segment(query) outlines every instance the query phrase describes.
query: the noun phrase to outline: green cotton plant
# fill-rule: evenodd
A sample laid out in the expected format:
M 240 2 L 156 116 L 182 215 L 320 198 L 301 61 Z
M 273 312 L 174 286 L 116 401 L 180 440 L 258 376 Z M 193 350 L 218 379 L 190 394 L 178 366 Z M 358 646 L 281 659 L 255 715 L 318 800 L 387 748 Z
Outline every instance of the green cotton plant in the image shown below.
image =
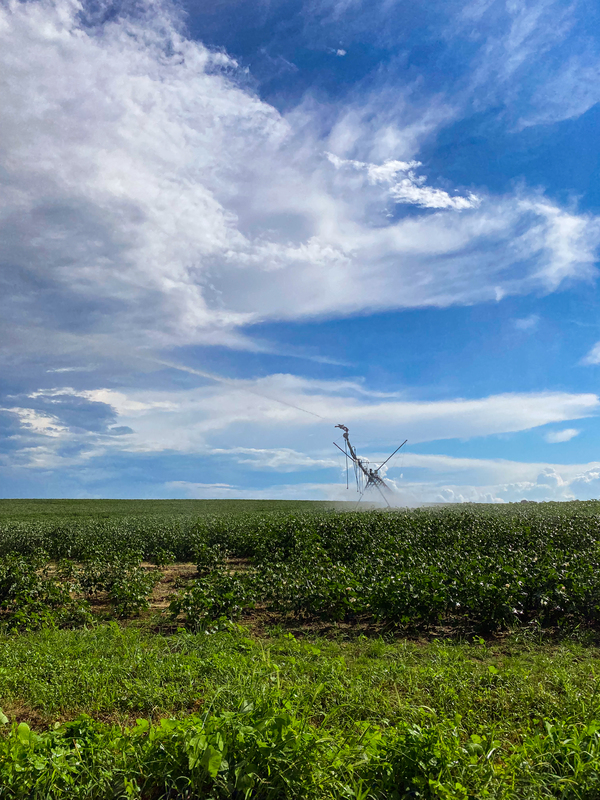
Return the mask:
M 50 577 L 42 553 L 32 560 L 21 555 L 12 554 L 0 560 L 0 611 L 9 630 L 33 630 L 44 627 L 75 627 L 90 623 L 91 617 L 88 604 L 84 600 L 70 596 L 74 588 L 71 583 L 63 581 L 60 575 Z
M 104 561 L 96 559 L 83 565 L 78 579 L 83 591 L 92 596 L 100 592 L 106 592 L 113 612 L 119 617 L 128 617 L 136 615 L 149 608 L 149 601 L 155 585 L 160 581 L 162 574 L 157 570 L 147 570 L 140 566 L 141 555 L 135 552 L 126 552 L 122 559 L 112 559 Z
M 79 583 L 85 593 L 91 595 L 101 592 L 109 591 L 113 583 L 122 576 L 138 567 L 142 560 L 142 552 L 124 549 L 120 554 L 110 554 L 94 552 L 92 557 L 84 561 L 78 575 Z
M 198 574 L 202 576 L 224 567 L 228 555 L 227 550 L 223 545 L 218 543 L 210 544 L 206 541 L 200 541 L 195 542 L 194 549 L 194 561 L 196 564 Z
M 35 601 L 42 591 L 42 582 L 38 572 L 47 560 L 42 556 L 28 558 L 15 552 L 4 557 L 0 561 L 0 608 L 8 608 L 16 604 Z
M 291 561 L 266 565 L 259 572 L 255 580 L 262 598 L 270 609 L 286 613 L 290 612 L 301 617 L 315 617 L 331 620 L 341 620 L 351 618 L 368 610 L 365 604 L 364 596 L 360 583 L 351 569 L 342 564 L 331 563 L 326 557 L 319 558 L 305 556 Z
M 169 606 L 169 614 L 174 621 L 181 618 L 187 630 L 196 631 L 204 630 L 218 623 L 229 622 L 239 619 L 243 611 L 254 606 L 254 596 L 251 577 L 233 573 L 213 572 L 208 575 L 192 582 L 172 599 Z
M 175 563 L 177 559 L 175 553 L 167 548 L 157 547 L 150 555 L 148 559 L 158 567 L 166 566 Z
M 136 615 L 149 608 L 150 597 L 155 586 L 161 580 L 161 573 L 155 570 L 147 571 L 138 566 L 127 569 L 114 577 L 108 589 L 109 600 L 112 608 L 116 615 L 120 617 L 128 617 Z

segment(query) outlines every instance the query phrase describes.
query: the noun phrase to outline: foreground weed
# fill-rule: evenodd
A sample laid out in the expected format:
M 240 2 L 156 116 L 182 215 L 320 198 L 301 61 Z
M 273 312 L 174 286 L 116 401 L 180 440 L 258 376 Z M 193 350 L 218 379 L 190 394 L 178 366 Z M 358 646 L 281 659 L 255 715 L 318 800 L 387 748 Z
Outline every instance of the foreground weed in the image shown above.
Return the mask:
M 600 723 L 592 722 L 585 726 L 547 723 L 544 733 L 536 734 L 503 754 L 492 736 L 469 735 L 458 725 L 407 726 L 388 728 L 360 725 L 344 737 L 315 728 L 283 707 L 245 704 L 239 711 L 189 716 L 186 720 L 163 719 L 155 726 L 140 718 L 135 726 L 124 729 L 102 725 L 85 716 L 40 734 L 22 722 L 0 741 L 0 798 L 57 800 L 64 798 L 188 798 L 290 800 L 305 798 L 371 798 L 377 800 L 500 798 L 576 798 L 592 800 L 598 797 L 600 766 Z

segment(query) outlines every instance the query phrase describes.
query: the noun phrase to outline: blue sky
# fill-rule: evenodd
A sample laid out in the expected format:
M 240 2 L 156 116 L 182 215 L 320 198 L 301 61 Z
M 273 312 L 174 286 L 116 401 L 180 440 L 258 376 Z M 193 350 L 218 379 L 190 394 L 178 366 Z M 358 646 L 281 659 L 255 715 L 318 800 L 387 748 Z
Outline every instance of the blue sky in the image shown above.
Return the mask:
M 201 3 L 1 0 L 0 16 L 0 247 L 0 497 L 245 497 L 355 499 L 346 489 L 343 461 L 332 444 L 344 422 L 361 454 L 375 461 L 409 439 L 386 473 L 396 502 L 555 500 L 600 497 L 600 326 L 597 261 L 600 244 L 600 7 L 580 2 L 415 2 L 336 0 Z

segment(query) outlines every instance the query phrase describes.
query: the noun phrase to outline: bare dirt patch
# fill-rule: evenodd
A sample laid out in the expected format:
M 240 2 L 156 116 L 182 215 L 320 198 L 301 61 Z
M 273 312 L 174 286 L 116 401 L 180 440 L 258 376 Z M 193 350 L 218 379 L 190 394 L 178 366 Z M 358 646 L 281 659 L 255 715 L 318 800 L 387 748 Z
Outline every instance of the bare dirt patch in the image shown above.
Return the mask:
M 159 571 L 162 573 L 161 579 L 154 588 L 150 602 L 150 608 L 156 610 L 160 610 L 168 607 L 170 601 L 169 597 L 175 593 L 187 583 L 191 580 L 197 577 L 197 568 L 195 564 L 191 563 L 177 563 L 161 567 Z M 143 561 L 141 566 L 149 570 L 157 569 L 154 565 Z

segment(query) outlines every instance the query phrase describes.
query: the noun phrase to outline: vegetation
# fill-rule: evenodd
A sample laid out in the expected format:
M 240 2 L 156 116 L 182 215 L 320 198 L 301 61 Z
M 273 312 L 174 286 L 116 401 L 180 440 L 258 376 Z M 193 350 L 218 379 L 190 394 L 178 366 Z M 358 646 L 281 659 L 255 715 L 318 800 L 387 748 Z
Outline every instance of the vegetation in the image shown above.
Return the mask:
M 0 501 L 0 705 L 0 798 L 518 798 L 600 798 L 600 694 L 597 674 L 600 608 L 600 503 L 477 506 L 357 513 L 306 505 L 173 504 L 133 503 L 97 501 L 42 503 Z

